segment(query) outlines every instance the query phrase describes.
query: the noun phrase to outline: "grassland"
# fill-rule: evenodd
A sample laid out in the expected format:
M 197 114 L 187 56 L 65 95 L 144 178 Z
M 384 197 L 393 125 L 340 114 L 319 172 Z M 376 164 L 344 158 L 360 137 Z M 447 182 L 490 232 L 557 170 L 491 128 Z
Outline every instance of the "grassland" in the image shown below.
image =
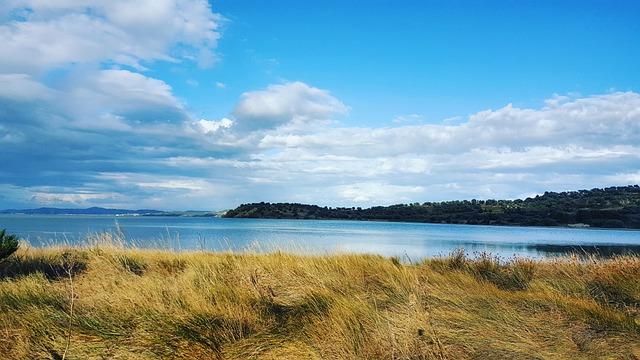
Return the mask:
M 307 256 L 289 254 L 176 253 L 100 245 L 80 248 L 55 248 L 39 249 L 24 247 L 0 266 L 0 358 L 5 359 L 259 359 L 640 359 L 640 258 L 622 257 L 607 260 L 571 258 L 551 261 L 512 260 L 505 264 L 487 255 L 470 261 L 460 251 L 446 258 L 432 259 L 416 264 L 403 264 L 398 259 L 361 255 Z

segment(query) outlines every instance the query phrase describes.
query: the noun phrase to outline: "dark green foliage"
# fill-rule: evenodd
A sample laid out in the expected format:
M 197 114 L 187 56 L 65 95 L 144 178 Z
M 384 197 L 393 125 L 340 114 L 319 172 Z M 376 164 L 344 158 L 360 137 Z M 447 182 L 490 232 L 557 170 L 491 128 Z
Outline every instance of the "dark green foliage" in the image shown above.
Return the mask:
M 4 230 L 0 230 L 0 262 L 1 262 L 10 256 L 18 250 L 19 246 L 19 239 L 16 235 L 6 234 L 6 229 L 2 229 Z
M 547 192 L 543 195 L 521 200 L 473 200 L 404 204 L 372 207 L 367 209 L 339 207 L 335 208 L 293 203 L 263 203 L 244 204 L 233 210 L 228 211 L 223 217 L 252 218 L 322 219 L 369 220 L 403 221 L 439 223 L 499 225 L 542 226 L 564 226 L 574 224 L 582 224 L 593 227 L 628 228 L 640 228 L 640 185 L 555 193 Z
M 51 255 L 39 257 L 13 257 L 6 260 L 0 267 L 0 278 L 12 278 L 41 273 L 46 279 L 55 280 L 68 277 L 70 274 L 74 276 L 85 271 L 88 264 L 88 255 L 86 251 L 80 250 L 65 250 L 63 252 Z
M 133 256 L 123 255 L 117 255 L 116 260 L 122 268 L 132 273 L 140 276 L 147 270 L 149 266 L 148 266 L 147 262 L 142 259 Z

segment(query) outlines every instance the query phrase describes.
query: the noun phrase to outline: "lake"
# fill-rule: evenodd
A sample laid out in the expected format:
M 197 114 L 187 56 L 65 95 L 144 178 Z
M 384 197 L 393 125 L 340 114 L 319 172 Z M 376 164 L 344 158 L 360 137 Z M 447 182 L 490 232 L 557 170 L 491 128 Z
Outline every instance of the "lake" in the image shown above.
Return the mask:
M 82 244 L 88 235 L 103 232 L 122 232 L 129 243 L 139 247 L 184 250 L 204 249 L 218 251 L 224 250 L 241 251 L 269 251 L 278 250 L 317 254 L 334 253 L 368 253 L 400 257 L 407 261 L 447 254 L 457 248 L 463 248 L 470 254 L 486 251 L 504 257 L 518 256 L 541 257 L 563 254 L 569 251 L 586 252 L 597 251 L 605 255 L 630 251 L 640 253 L 640 230 L 587 229 L 540 227 L 516 227 L 414 223 L 308 220 L 235 219 L 218 218 L 173 217 L 30 215 L 0 215 L 0 228 L 6 228 L 11 233 L 17 233 L 35 247 L 59 244 Z

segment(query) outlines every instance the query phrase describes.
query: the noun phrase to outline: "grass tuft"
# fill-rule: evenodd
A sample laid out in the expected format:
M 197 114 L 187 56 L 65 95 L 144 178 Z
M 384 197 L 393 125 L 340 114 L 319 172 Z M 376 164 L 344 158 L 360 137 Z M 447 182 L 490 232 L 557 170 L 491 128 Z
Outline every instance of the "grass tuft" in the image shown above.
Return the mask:
M 114 259 L 117 265 L 124 270 L 132 273 L 139 276 L 143 275 L 149 266 L 147 262 L 143 259 L 137 256 L 133 256 L 128 254 L 119 253 L 114 256 Z
M 517 258 L 503 263 L 500 258 L 486 253 L 481 253 L 477 259 L 468 265 L 469 270 L 479 278 L 485 280 L 494 284 L 500 288 L 506 290 L 522 290 L 527 289 L 534 276 L 535 268 L 533 261 L 526 259 Z
M 398 259 L 367 255 L 302 256 L 284 253 L 244 254 L 144 250 L 114 246 L 112 242 L 83 248 L 22 249 L 0 266 L 0 358 L 4 359 L 65 358 L 161 359 L 166 358 L 189 359 L 378 359 L 576 358 L 637 358 L 640 352 L 639 257 L 628 256 L 605 259 L 564 258 L 555 260 L 500 259 L 484 253 L 470 258 L 460 249 L 448 257 L 426 260 L 418 264 L 404 263 Z M 73 300 L 73 317 L 69 315 Z
M 60 249 L 56 251 L 50 251 L 38 249 L 24 249 L 22 252 L 18 251 L 15 256 L 7 259 L 0 264 L 0 279 L 5 278 L 12 278 L 26 276 L 33 274 L 41 274 L 48 279 L 53 280 L 68 276 L 69 271 L 75 275 L 86 271 L 88 264 L 90 255 L 87 250 L 71 249 Z

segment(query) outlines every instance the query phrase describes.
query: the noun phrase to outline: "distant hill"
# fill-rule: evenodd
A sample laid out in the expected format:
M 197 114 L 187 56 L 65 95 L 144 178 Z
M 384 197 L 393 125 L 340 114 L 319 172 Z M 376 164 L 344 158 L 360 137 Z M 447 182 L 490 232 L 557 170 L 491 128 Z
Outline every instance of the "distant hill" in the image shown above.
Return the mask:
M 197 211 L 190 210 L 186 211 L 170 211 L 160 212 L 154 213 L 144 214 L 144 216 L 169 216 L 192 217 L 219 217 L 218 212 L 208 211 Z
M 114 209 L 98 207 L 93 207 L 81 209 L 55 208 L 47 207 L 41 207 L 43 208 L 29 209 L 14 209 L 0 210 L 0 214 L 13 214 L 42 215 L 129 215 L 152 216 L 170 216 L 193 217 L 219 217 L 221 213 L 210 211 L 196 211 L 192 210 L 182 211 L 165 211 L 149 209 L 140 209 L 136 210 L 124 209 Z
M 21 209 L 23 210 L 14 209 L 0 210 L 0 214 L 26 214 L 33 215 L 37 214 L 50 215 L 131 215 L 135 214 L 140 215 L 158 215 L 164 213 L 164 211 L 145 209 L 136 210 L 120 209 L 113 209 L 98 207 L 93 207 L 81 209 L 51 208 L 52 207 L 40 207 L 42 208 L 30 209 Z
M 551 191 L 535 197 L 515 200 L 472 200 L 402 204 L 387 206 L 378 206 L 365 209 L 353 207 L 349 208 L 340 207 L 336 208 L 294 203 L 260 203 L 244 204 L 235 209 L 227 211 L 222 217 L 237 218 L 315 219 L 375 220 L 439 223 L 497 225 L 600 227 L 613 228 L 640 228 L 640 185 L 632 185 L 623 187 L 614 187 L 556 193 Z

